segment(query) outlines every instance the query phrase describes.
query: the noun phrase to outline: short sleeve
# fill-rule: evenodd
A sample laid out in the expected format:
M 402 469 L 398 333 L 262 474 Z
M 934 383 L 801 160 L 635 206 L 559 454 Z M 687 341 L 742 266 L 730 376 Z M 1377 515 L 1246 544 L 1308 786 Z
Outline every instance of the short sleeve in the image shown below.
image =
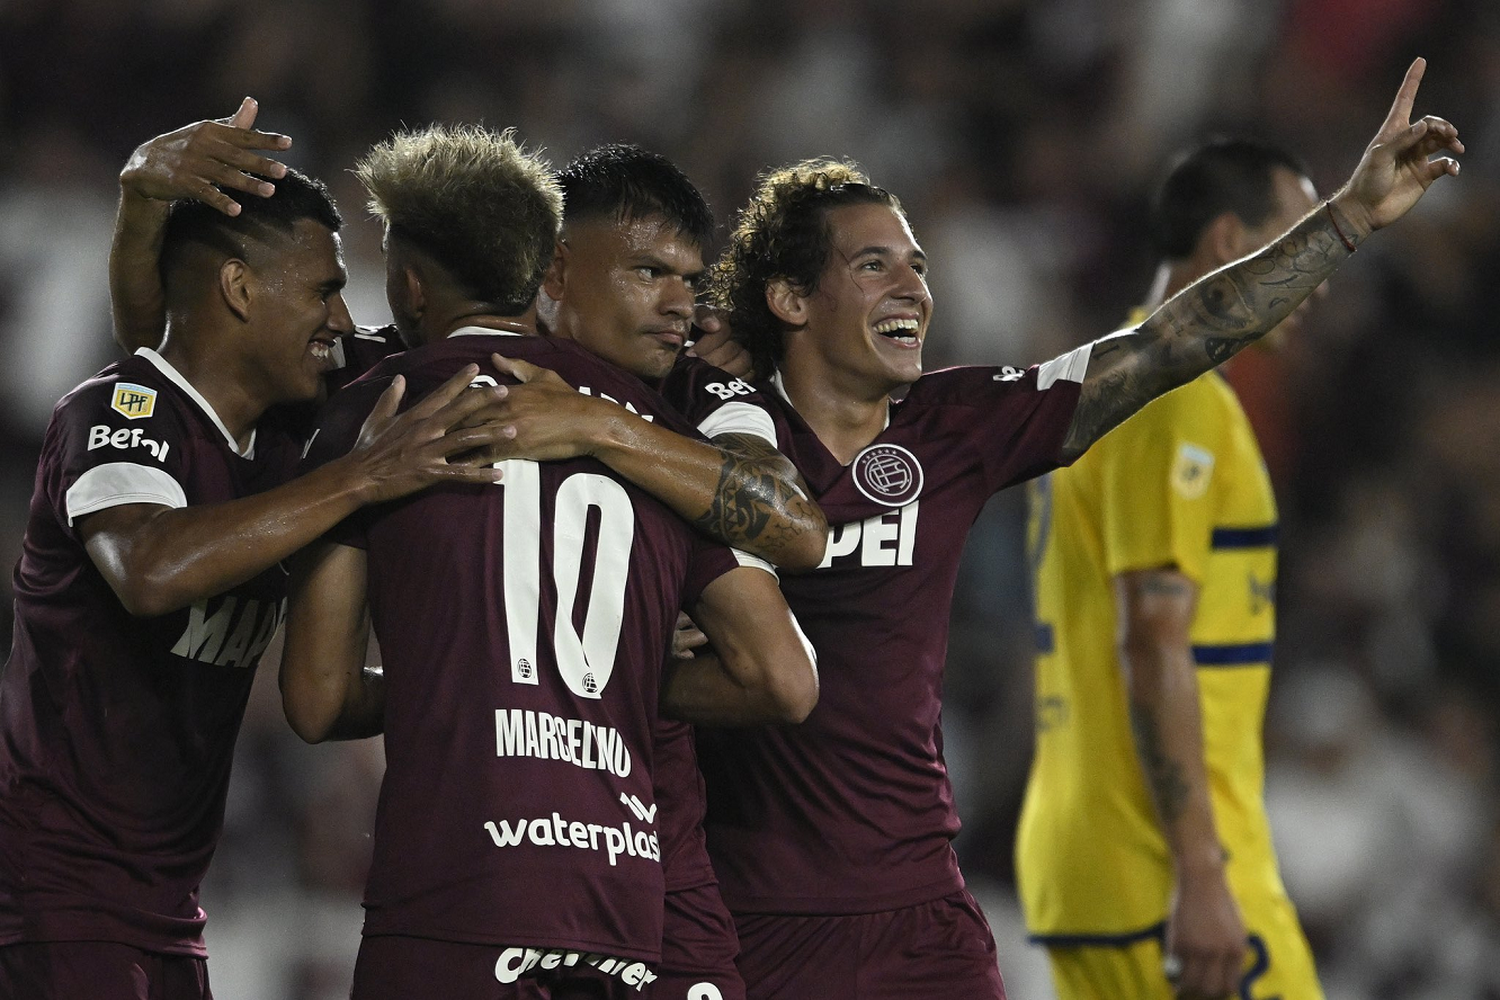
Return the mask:
M 1104 558 L 1109 575 L 1173 565 L 1197 583 L 1203 580 L 1215 516 L 1214 503 L 1216 465 L 1223 446 L 1211 420 L 1193 420 L 1188 412 L 1193 397 L 1190 390 L 1178 390 L 1156 400 L 1094 444 L 1099 453 L 1089 458 L 1097 465 L 1102 511 Z
M 957 436 L 981 466 L 988 494 L 1047 472 L 1061 464 L 1062 447 L 1073 418 L 1092 345 L 1091 343 L 1043 364 L 1023 369 L 1014 367 L 966 367 L 939 371 L 920 379 L 908 402 L 929 409 L 932 415 L 926 419 L 941 419 L 947 423 L 946 433 Z
M 167 398 L 155 387 L 122 380 L 89 383 L 60 404 L 54 415 L 52 430 L 53 461 L 57 463 L 59 493 L 54 499 L 59 520 L 72 528 L 77 519 L 118 505 L 148 503 L 177 508 L 186 506 L 186 432 Z
M 753 557 L 736 551 L 724 545 L 694 535 L 688 561 L 687 571 L 681 591 L 680 604 L 681 608 L 691 608 L 697 603 L 703 591 L 717 578 L 743 565 L 750 566 L 762 565 L 769 572 L 773 572 L 768 565 Z
M 776 427 L 764 404 L 764 398 L 760 390 L 751 384 L 701 360 L 683 355 L 661 385 L 661 395 L 704 436 L 710 439 L 725 434 L 746 434 L 762 439 L 772 446 L 776 446 Z

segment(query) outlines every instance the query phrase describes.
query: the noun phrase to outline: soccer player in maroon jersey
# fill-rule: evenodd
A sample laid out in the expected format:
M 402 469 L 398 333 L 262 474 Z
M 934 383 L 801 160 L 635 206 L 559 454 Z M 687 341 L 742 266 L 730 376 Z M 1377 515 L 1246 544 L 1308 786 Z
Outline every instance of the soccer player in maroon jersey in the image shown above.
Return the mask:
M 767 465 L 771 474 L 747 477 L 771 492 L 766 500 L 747 490 L 736 504 L 720 504 L 700 525 L 718 537 L 786 533 L 771 514 L 782 505 L 822 522 L 821 513 L 800 493 L 777 492 L 777 482 L 797 483 L 796 473 L 774 447 L 775 431 L 759 393 L 744 382 L 654 336 L 662 332 L 684 338 L 695 313 L 695 293 L 704 270 L 703 248 L 711 236 L 712 215 L 700 192 L 669 159 L 636 147 L 616 144 L 591 149 L 564 166 L 557 175 L 564 194 L 564 223 L 556 255 L 544 281 L 539 312 L 549 330 L 660 386 L 666 400 L 746 471 Z M 732 921 L 719 895 L 701 825 L 706 806 L 690 726 L 664 718 L 655 736 L 654 763 L 666 889 L 661 962 L 646 994 L 656 1000 L 744 1000 L 744 986 L 734 963 L 739 949 Z M 544 411 L 554 433 L 569 432 L 557 422 L 562 408 L 549 404 Z M 581 436 L 587 436 L 589 423 L 585 413 L 574 422 Z M 507 401 L 514 406 L 520 390 Z
M 460 376 L 398 418 L 399 386 L 381 399 L 353 449 L 338 461 L 288 483 L 300 444 L 256 422 L 269 406 L 314 397 L 334 338 L 349 328 L 337 211 L 322 184 L 287 171 L 270 194 L 232 218 L 194 202 L 172 206 L 160 245 L 166 339 L 86 381 L 58 403 L 44 438 L 23 552 L 16 574 L 15 636 L 0 692 L 0 995 L 34 999 L 145 996 L 173 999 L 209 997 L 198 890 L 220 834 L 233 747 L 258 659 L 282 620 L 285 574 L 277 564 L 365 503 L 387 501 L 435 482 L 493 482 L 494 470 L 447 463 L 446 456 L 486 443 L 493 429 L 447 430 L 487 404 L 484 393 L 461 395 L 468 379 Z
M 741 938 L 741 966 L 751 998 L 1003 998 L 992 936 L 962 881 L 950 843 L 959 825 L 942 756 L 940 693 L 950 604 L 963 537 L 985 500 L 998 489 L 1067 462 L 1146 402 L 1208 370 L 1278 324 L 1372 233 L 1403 215 L 1435 179 L 1458 168 L 1443 151 L 1462 152 L 1454 127 L 1437 117 L 1409 123 L 1422 61 L 1410 69 L 1386 121 L 1345 187 L 1263 251 L 1191 284 L 1140 324 L 1036 367 L 956 368 L 923 375 L 921 353 L 932 311 L 924 256 L 896 199 L 846 163 L 811 161 L 764 175 L 713 275 L 715 295 L 756 357 L 775 408 L 781 450 L 797 465 L 834 528 L 822 569 L 783 579 L 783 591 L 820 654 L 821 701 L 803 726 L 728 734 L 700 731 L 701 761 L 709 787 L 708 845 Z
M 703 271 L 702 248 L 712 232 L 712 214 L 695 186 L 668 160 L 635 147 L 610 145 L 580 155 L 558 174 L 565 194 L 564 228 L 547 275 L 543 326 L 655 384 L 715 447 L 670 433 L 590 398 L 535 368 L 523 373 L 536 383 L 514 392 L 506 407 L 518 428 L 516 448 L 548 448 L 535 429 L 577 440 L 580 450 L 596 446 L 601 431 L 620 439 L 604 459 L 671 503 L 709 534 L 787 567 L 810 568 L 822 557 L 827 524 L 796 483 L 796 471 L 771 445 L 775 433 L 755 391 L 746 382 L 676 350 L 691 328 L 696 283 Z M 726 1000 L 744 996 L 733 961 L 736 948 L 731 920 L 717 896 L 700 826 L 704 805 L 689 729 L 665 720 L 655 754 L 662 765 L 657 783 L 667 878 L 669 928 L 659 980 L 651 986 L 655 997 L 713 996 L 710 987 Z M 251 131 L 256 109 L 249 98 L 231 120 L 200 123 L 145 143 L 137 152 L 136 186 L 152 198 L 201 196 L 224 212 L 236 210 L 228 191 L 255 194 L 280 165 L 254 151 L 284 149 L 284 137 Z M 125 346 L 159 337 L 151 207 L 123 201 L 111 267 L 118 335 Z M 347 363 L 326 381 L 342 383 L 403 344 L 392 326 L 375 330 L 361 328 L 339 342 Z M 541 418 L 528 426 L 528 412 Z
M 338 541 L 315 547 L 305 581 L 295 589 L 283 665 L 284 698 L 298 733 L 315 740 L 357 722 L 372 709 L 362 681 L 363 617 L 368 603 L 387 666 L 382 720 L 389 752 L 355 996 L 520 995 L 539 977 L 555 995 L 588 981 L 623 996 L 649 982 L 660 939 L 662 878 L 651 778 L 651 730 L 659 701 L 676 714 L 705 721 L 796 720 L 808 711 L 817 689 L 808 653 L 769 573 L 738 567 L 729 550 L 703 542 L 665 507 L 591 459 L 556 462 L 506 461 L 503 489 L 435 491 L 358 519 Z M 535 296 L 556 230 L 537 218 L 555 184 L 541 165 L 505 139 L 475 130 L 432 129 L 376 148 L 358 171 L 387 227 L 388 292 L 405 340 L 423 346 L 384 363 L 329 404 L 311 455 L 338 454 L 386 376 L 404 370 L 418 391 L 443 379 L 466 359 L 496 352 L 545 364 L 586 394 L 655 422 L 677 422 L 658 395 L 565 339 L 531 337 Z M 691 606 L 721 657 L 681 664 L 657 684 L 678 606 Z

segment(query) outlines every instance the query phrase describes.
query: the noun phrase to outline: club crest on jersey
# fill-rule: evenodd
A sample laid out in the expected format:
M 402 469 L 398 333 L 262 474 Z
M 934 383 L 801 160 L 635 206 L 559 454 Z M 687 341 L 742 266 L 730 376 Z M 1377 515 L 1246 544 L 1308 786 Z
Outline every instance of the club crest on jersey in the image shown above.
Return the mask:
M 153 415 L 157 394 L 157 390 L 136 384 L 120 382 L 116 384 L 110 405 L 112 409 L 128 419 L 139 419 L 148 418 Z
M 886 506 L 901 507 L 920 496 L 924 481 L 923 469 L 914 454 L 902 447 L 892 444 L 873 444 L 857 454 L 851 465 L 853 480 L 857 488 L 866 498 Z
M 1196 500 L 1205 495 L 1209 486 L 1215 462 L 1215 455 L 1204 448 L 1185 442 L 1180 445 L 1171 474 L 1171 483 L 1176 492 L 1186 500 Z

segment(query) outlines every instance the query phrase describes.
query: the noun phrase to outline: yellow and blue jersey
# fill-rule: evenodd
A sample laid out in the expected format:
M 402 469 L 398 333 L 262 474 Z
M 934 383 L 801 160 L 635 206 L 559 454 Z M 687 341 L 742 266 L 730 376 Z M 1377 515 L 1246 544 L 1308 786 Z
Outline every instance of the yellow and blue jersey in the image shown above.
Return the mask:
M 1209 374 L 1154 401 L 1101 440 L 1073 465 L 1032 484 L 1031 546 L 1037 608 L 1036 752 L 1017 838 L 1018 888 L 1033 939 L 1051 943 L 1120 943 L 1158 933 L 1169 910 L 1174 870 L 1133 745 L 1125 684 L 1116 648 L 1118 624 L 1112 578 L 1124 572 L 1174 566 L 1199 586 L 1199 602 L 1190 634 L 1200 690 L 1205 755 L 1216 828 L 1230 858 L 1226 875 L 1238 900 L 1284 898 L 1263 804 L 1262 724 L 1274 645 L 1277 513 L 1269 478 L 1247 418 L 1231 388 L 1218 374 Z

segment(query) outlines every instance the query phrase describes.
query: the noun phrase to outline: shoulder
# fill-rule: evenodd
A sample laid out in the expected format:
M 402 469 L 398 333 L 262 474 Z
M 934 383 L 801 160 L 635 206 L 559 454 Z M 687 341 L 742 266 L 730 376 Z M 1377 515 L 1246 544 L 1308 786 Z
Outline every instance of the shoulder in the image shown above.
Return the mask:
M 1077 391 L 1086 369 L 1091 345 L 1086 345 L 1046 362 L 1025 367 L 1011 365 L 989 366 L 961 366 L 934 371 L 919 378 L 906 397 L 908 401 L 921 405 L 992 405 L 996 399 L 1014 398 L 1024 400 L 1053 389 Z
M 52 423 L 55 430 L 84 430 L 97 424 L 112 429 L 133 427 L 146 428 L 178 423 L 174 401 L 177 391 L 169 379 L 153 365 L 138 356 L 109 366 L 65 395 L 54 407 Z
M 711 438 L 724 434 L 748 434 L 763 439 L 774 446 L 776 442 L 776 427 L 765 406 L 767 398 L 761 389 L 700 359 L 682 356 L 661 385 L 661 393 L 668 403 L 706 436 Z

